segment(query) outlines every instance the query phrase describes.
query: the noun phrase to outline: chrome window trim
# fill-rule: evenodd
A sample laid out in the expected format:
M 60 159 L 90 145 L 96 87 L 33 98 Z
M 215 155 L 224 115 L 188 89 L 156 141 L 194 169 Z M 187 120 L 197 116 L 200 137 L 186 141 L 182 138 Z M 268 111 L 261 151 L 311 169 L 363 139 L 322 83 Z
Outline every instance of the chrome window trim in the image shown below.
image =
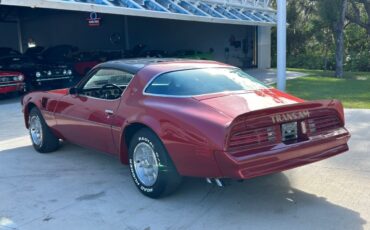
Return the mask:
M 149 93 L 145 92 L 152 82 L 160 76 L 167 73 L 182 71 L 189 70 L 205 69 L 214 68 L 233 69 L 237 69 L 242 71 L 245 72 L 243 70 L 237 67 L 231 66 L 227 66 L 225 67 L 206 67 L 192 68 L 188 68 L 176 70 L 168 71 L 157 74 L 147 83 L 142 92 L 143 95 L 148 96 L 162 97 L 173 98 L 189 98 L 203 96 L 210 95 L 214 95 L 222 93 L 232 92 L 235 93 L 239 93 L 251 91 L 252 90 L 246 90 L 228 91 L 224 91 L 215 93 L 211 93 L 194 95 L 179 95 L 161 94 Z M 265 86 L 268 88 L 266 89 L 271 89 L 272 87 Z M 246 75 L 248 75 L 254 78 L 254 77 L 248 74 Z
M 48 78 L 39 78 L 35 80 L 38 82 L 46 81 L 59 80 L 68 79 L 72 79 L 72 76 L 67 76 L 69 77 L 65 76 L 67 77 L 62 77 Z
M 94 99 L 102 101 L 107 101 L 111 102 L 116 101 L 121 99 L 122 95 L 121 93 L 121 96 L 115 99 L 106 99 L 94 97 L 85 95 L 79 95 L 76 97 L 83 97 L 87 98 Z

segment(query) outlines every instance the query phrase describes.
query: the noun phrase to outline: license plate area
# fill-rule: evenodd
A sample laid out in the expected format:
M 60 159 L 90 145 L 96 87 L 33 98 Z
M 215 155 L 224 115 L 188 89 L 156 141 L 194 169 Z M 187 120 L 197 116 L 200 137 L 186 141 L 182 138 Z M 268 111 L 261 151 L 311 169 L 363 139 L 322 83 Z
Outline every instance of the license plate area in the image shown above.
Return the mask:
M 289 123 L 285 123 L 281 125 L 282 139 L 283 142 L 295 140 L 298 138 L 298 133 L 297 122 L 291 122 Z

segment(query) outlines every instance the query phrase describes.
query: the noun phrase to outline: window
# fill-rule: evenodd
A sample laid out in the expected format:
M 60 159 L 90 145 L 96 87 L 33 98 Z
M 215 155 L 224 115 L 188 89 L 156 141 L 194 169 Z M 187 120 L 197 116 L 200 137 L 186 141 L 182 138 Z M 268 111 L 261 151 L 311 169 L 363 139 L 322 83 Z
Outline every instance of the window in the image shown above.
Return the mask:
M 132 79 L 134 75 L 123 71 L 112 69 L 99 69 L 86 83 L 82 89 L 83 94 L 89 96 L 105 99 L 114 99 L 119 98 Z
M 267 86 L 242 71 L 242 70 L 234 68 L 206 68 L 204 69 L 196 69 L 176 71 L 162 74 L 155 79 L 145 90 L 146 93 L 162 95 L 187 96 L 191 96 L 216 93 L 228 91 L 240 91 L 264 89 L 269 88 Z
M 88 89 L 99 88 L 107 84 L 114 84 L 120 87 L 126 87 L 129 83 L 133 77 L 133 75 L 132 74 L 123 72 L 123 71 L 111 69 L 102 69 L 98 71 L 97 71 L 87 82 L 84 87 L 84 89 Z

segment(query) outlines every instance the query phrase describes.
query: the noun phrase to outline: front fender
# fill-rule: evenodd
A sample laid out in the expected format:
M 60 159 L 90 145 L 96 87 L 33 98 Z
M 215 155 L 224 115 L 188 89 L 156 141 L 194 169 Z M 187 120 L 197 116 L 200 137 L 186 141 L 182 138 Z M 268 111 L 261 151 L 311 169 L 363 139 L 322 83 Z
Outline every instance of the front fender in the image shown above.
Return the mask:
M 22 106 L 22 111 L 24 115 L 24 119 L 25 125 L 27 129 L 29 128 L 28 119 L 30 110 L 34 107 L 37 107 L 39 110 L 41 107 L 41 99 L 37 99 L 40 98 L 39 92 L 32 92 L 34 93 L 29 93 L 27 94 L 23 97 L 21 102 Z

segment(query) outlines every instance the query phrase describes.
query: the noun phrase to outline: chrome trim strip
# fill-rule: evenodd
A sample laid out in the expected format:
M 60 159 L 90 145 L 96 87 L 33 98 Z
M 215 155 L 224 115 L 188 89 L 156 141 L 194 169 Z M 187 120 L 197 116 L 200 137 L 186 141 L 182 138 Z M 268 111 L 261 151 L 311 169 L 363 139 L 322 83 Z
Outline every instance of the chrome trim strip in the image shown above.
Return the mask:
M 22 84 L 20 83 L 14 83 L 10 84 L 6 84 L 4 85 L 0 84 L 0 87 L 15 86 Z M 23 87 L 23 84 L 22 85 Z
M 73 77 L 71 76 L 67 76 L 69 77 L 63 77 L 49 78 L 39 78 L 35 80 L 38 82 L 46 81 L 57 80 L 68 79 L 72 79 Z
M 116 101 L 121 99 L 123 95 L 123 94 L 122 92 L 121 96 L 115 99 L 107 99 L 99 98 L 95 97 L 82 94 L 79 94 L 76 96 L 80 97 L 84 97 L 92 99 L 100 100 L 105 101 Z

